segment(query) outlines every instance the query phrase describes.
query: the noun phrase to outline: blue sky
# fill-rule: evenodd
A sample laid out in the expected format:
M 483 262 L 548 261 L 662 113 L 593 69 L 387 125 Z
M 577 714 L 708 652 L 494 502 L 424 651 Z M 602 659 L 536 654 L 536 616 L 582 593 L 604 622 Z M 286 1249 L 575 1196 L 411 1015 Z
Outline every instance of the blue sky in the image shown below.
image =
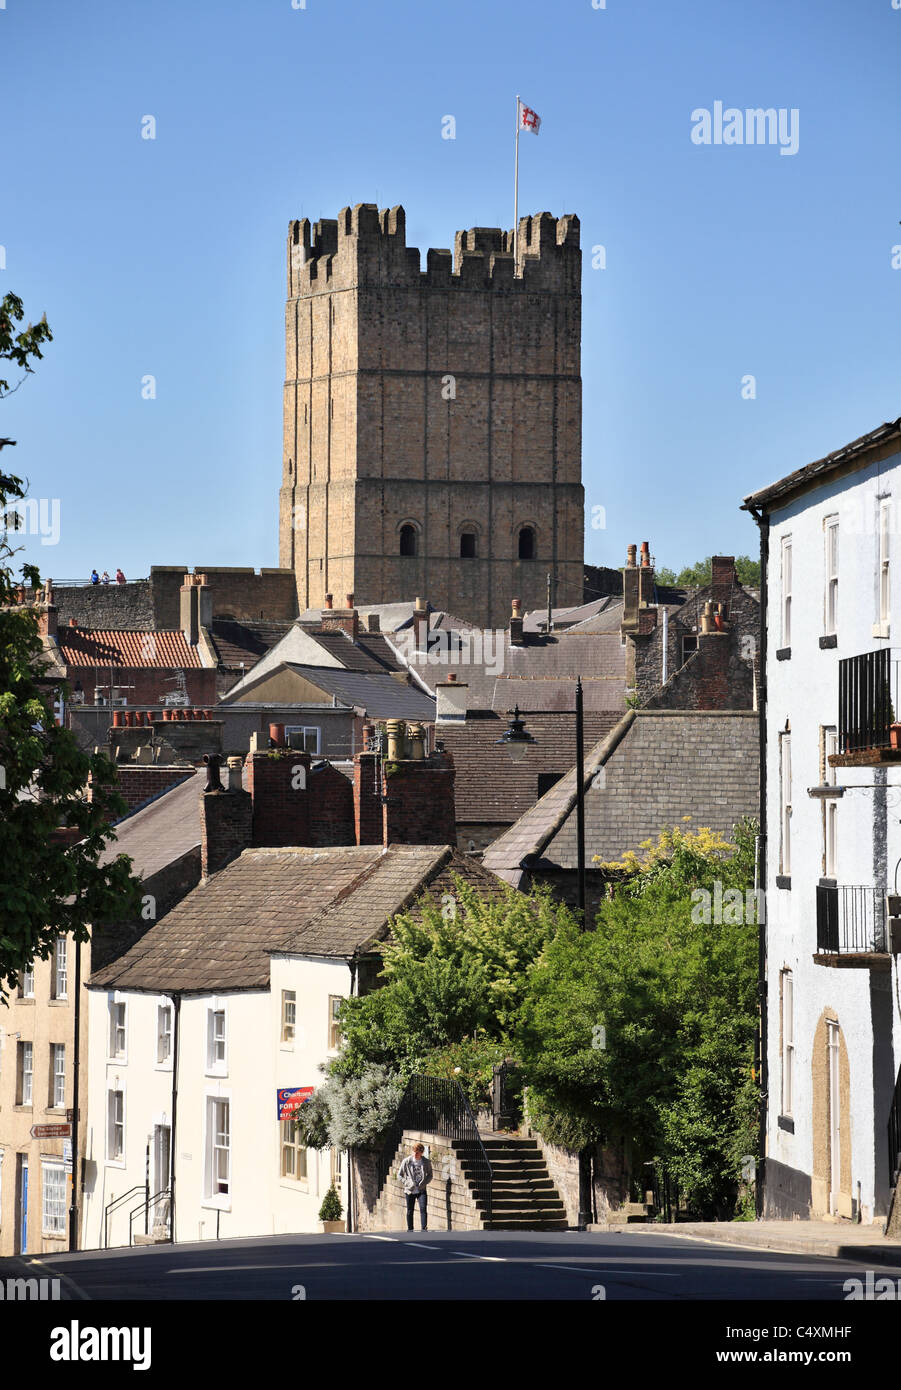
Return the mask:
M 743 495 L 900 414 L 901 269 L 892 269 L 892 246 L 900 243 L 901 13 L 890 0 L 732 0 L 627 0 L 500 3 L 314 0 L 295 10 L 291 0 L 8 0 L 0 12 L 2 173 L 0 290 L 19 293 L 33 318 L 46 311 L 55 336 L 36 372 L 0 409 L 0 432 L 19 441 L 2 462 L 30 480 L 32 496 L 60 499 L 58 544 L 29 540 L 27 555 L 56 579 L 86 578 L 93 565 L 139 577 L 154 563 L 277 565 L 277 493 L 280 481 L 285 239 L 289 218 L 335 216 L 340 206 L 365 201 L 406 207 L 408 245 L 451 246 L 458 227 L 512 224 L 513 113 L 516 92 L 542 115 L 541 135 L 521 138 L 520 211 L 578 212 L 583 227 L 583 464 L 587 519 L 600 507 L 607 526 L 586 531 L 586 560 L 620 566 L 628 542 L 648 539 L 659 563 L 678 567 L 710 552 L 757 553 L 756 528 L 737 508 Z M 799 152 L 783 156 L 777 146 L 693 144 L 691 111 L 726 106 L 798 109 Z M 157 139 L 141 140 L 141 118 L 155 116 Z M 456 139 L 441 139 L 443 116 L 456 117 Z M 145 374 L 157 378 L 156 400 L 140 395 Z M 605 247 L 607 269 L 593 269 L 593 246 Z M 756 377 L 756 399 L 741 398 L 745 376 Z

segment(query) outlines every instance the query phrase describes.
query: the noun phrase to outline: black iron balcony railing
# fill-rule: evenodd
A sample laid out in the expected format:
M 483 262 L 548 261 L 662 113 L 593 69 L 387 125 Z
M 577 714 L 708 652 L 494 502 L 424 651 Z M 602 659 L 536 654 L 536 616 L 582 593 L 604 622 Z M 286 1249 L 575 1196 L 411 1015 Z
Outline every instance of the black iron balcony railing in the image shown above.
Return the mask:
M 840 753 L 850 753 L 868 749 L 881 749 L 891 747 L 890 727 L 899 717 L 899 672 L 901 661 L 895 658 L 888 647 L 839 661 L 839 715 L 838 732 Z
M 864 886 L 834 885 L 817 885 L 817 953 L 843 955 L 885 953 L 887 949 L 885 901 L 884 894 L 875 888 Z

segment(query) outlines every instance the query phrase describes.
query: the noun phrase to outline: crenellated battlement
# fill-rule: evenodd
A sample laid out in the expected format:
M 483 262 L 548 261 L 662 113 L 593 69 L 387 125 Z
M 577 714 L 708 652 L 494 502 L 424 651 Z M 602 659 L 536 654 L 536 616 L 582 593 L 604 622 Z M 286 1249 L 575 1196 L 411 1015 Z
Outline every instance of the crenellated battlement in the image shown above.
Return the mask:
M 576 214 L 554 217 L 547 211 L 519 219 L 519 274 L 514 273 L 514 232 L 490 227 L 477 227 L 455 233 L 454 250 L 429 248 L 423 271 L 419 249 L 406 246 L 404 208 L 379 209 L 374 203 L 343 208 L 336 219 L 298 219 L 289 223 L 288 250 L 288 298 L 304 297 L 357 286 L 379 286 L 477 289 L 516 292 L 579 292 L 581 271 L 580 224 Z

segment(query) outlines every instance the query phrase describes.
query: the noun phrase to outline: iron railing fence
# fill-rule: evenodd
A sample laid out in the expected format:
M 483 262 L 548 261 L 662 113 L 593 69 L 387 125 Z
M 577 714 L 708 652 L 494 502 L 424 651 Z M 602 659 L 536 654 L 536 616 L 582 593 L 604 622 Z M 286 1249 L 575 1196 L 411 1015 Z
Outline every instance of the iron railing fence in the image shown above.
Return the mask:
M 890 727 L 899 717 L 899 672 L 901 660 L 895 658 L 888 647 L 839 661 L 839 705 L 838 728 L 839 752 L 845 753 L 890 747 Z
M 162 1189 L 152 1196 L 144 1200 L 131 1209 L 129 1213 L 129 1245 L 134 1245 L 134 1234 L 133 1225 L 135 1217 L 143 1212 L 144 1224 L 144 1234 L 149 1236 L 151 1226 L 150 1213 L 156 1208 L 160 1209 L 160 1214 L 165 1217 L 165 1223 L 168 1230 L 169 1224 L 169 1214 L 165 1204 L 170 1197 L 170 1189 L 167 1187 Z
M 390 1173 L 392 1162 L 403 1134 L 407 1129 L 434 1134 L 457 1141 L 456 1152 L 466 1166 L 468 1179 L 485 1211 L 486 1219 L 491 1221 L 493 1172 L 470 1105 L 459 1084 L 449 1079 L 416 1075 L 410 1078 L 394 1120 L 386 1136 L 378 1161 L 378 1192 L 382 1191 Z
M 872 887 L 855 885 L 820 885 L 816 888 L 817 952 L 833 954 L 862 954 L 883 953 L 887 950 L 885 898 L 881 891 Z

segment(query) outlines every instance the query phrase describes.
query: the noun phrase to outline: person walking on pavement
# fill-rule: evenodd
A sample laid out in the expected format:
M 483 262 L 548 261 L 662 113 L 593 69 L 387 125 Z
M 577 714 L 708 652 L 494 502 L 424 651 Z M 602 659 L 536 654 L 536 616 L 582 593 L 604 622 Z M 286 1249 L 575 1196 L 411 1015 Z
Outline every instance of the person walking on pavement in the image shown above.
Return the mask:
M 433 1177 L 433 1169 L 430 1160 L 424 1156 L 424 1147 L 422 1143 L 415 1143 L 412 1155 L 408 1155 L 402 1162 L 398 1171 L 398 1179 L 402 1182 L 406 1203 L 407 1229 L 413 1231 L 414 1206 L 418 1202 L 422 1230 L 427 1230 L 427 1187 Z

